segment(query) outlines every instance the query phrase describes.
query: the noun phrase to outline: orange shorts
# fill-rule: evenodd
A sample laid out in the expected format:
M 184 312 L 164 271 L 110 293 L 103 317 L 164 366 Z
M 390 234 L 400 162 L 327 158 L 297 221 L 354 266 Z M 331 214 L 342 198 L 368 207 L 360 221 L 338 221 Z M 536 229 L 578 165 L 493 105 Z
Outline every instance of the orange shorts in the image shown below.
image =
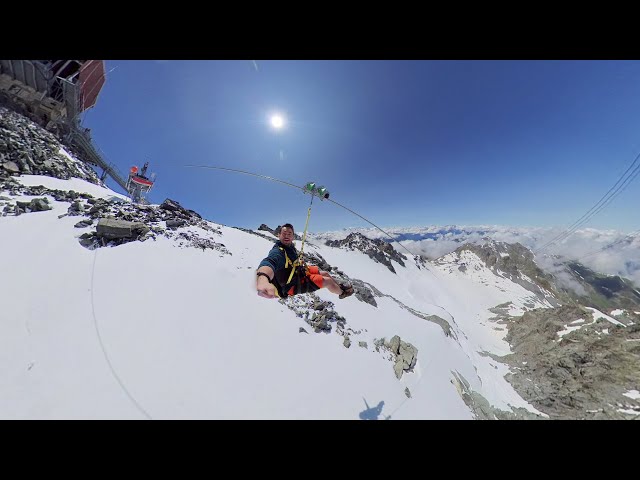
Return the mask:
M 311 280 L 318 288 L 322 288 L 323 286 L 323 279 L 322 275 L 319 274 L 319 267 L 317 266 L 311 266 L 307 268 L 309 273 L 308 276 Z
M 323 277 L 319 273 L 319 268 L 316 266 L 309 266 L 308 269 L 308 273 L 301 286 L 300 291 L 296 290 L 296 286 L 292 286 L 287 293 L 288 297 L 299 293 L 307 293 L 315 291 L 323 287 Z M 310 280 L 310 282 L 305 282 L 306 279 Z

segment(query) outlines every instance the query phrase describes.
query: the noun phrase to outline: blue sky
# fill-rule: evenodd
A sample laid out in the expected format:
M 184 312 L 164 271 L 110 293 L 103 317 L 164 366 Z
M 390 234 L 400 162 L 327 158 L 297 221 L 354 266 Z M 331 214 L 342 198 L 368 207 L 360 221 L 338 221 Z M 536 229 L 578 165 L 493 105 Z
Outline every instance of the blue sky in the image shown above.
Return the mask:
M 248 228 L 292 222 L 299 230 L 303 229 L 310 198 L 295 189 L 246 175 L 203 169 L 184 168 L 188 164 L 205 164 L 250 171 L 302 185 L 311 180 L 328 187 L 332 198 L 382 227 L 441 225 L 569 226 L 597 202 L 640 154 L 640 61 L 402 61 L 115 61 L 106 61 L 108 76 L 96 106 L 84 115 L 84 125 L 92 129 L 93 140 L 122 172 L 150 160 L 150 172 L 157 172 L 157 182 L 149 197 L 156 204 L 169 197 L 215 222 Z M 636 180 L 586 226 L 631 232 L 640 228 L 640 180 Z M 331 203 L 313 204 L 310 231 L 371 226 Z M 269 115 L 276 110 L 287 116 L 287 129 L 275 132 L 268 124 Z

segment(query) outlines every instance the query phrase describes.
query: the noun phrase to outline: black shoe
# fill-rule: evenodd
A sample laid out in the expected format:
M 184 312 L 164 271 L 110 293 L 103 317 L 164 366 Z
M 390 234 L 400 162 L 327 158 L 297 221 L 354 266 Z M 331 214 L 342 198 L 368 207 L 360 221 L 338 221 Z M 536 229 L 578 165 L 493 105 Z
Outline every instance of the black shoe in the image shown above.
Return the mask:
M 340 299 L 342 299 L 352 295 L 354 292 L 353 286 L 346 284 L 340 284 L 340 288 L 342 289 L 342 292 L 339 296 Z

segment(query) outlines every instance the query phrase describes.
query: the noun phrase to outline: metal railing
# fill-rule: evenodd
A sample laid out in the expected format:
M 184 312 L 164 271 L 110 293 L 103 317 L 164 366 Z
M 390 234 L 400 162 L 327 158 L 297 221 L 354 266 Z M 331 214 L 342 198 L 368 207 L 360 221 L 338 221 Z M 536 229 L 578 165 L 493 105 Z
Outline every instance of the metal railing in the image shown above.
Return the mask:
M 73 145 L 80 149 L 85 156 L 87 161 L 103 169 L 128 195 L 127 182 L 124 177 L 113 163 L 105 160 L 106 157 L 103 152 L 98 152 L 98 150 L 90 139 L 86 138 L 86 134 L 82 131 L 73 128 L 70 133 L 71 138 L 70 139 Z

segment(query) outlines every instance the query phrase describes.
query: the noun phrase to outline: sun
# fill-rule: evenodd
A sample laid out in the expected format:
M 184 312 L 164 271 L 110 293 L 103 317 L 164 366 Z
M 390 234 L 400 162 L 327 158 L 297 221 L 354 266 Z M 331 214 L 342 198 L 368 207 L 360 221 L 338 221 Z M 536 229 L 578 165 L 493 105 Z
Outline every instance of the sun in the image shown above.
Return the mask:
M 270 118 L 270 123 L 273 128 L 277 130 L 279 130 L 283 129 L 285 125 L 285 121 L 284 117 L 280 114 L 273 114 Z

